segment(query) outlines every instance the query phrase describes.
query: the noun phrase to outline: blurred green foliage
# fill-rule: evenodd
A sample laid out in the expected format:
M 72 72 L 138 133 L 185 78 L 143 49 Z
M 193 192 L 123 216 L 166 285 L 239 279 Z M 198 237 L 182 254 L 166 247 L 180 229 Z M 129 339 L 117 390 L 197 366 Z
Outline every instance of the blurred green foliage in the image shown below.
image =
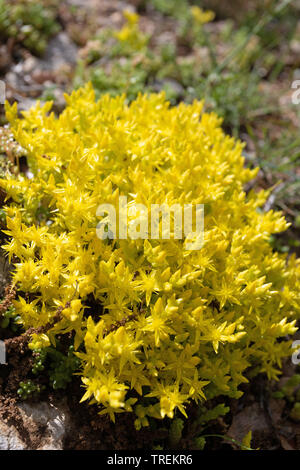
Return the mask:
M 5 39 L 12 38 L 15 42 L 20 43 L 29 50 L 39 55 L 43 54 L 49 38 L 60 30 L 59 24 L 56 20 L 58 4 L 58 0 L 43 0 L 39 1 L 31 0 L 0 0 L 0 35 Z
M 78 67 L 75 80 L 75 87 L 81 86 L 84 82 L 91 80 L 99 96 L 105 93 L 115 94 L 126 93 L 129 100 L 133 100 L 139 92 L 152 92 L 164 90 L 172 104 L 176 104 L 181 101 L 191 102 L 195 99 L 205 99 L 207 108 L 214 110 L 224 118 L 224 125 L 230 127 L 233 131 L 237 131 L 261 101 L 258 91 L 259 76 L 250 71 L 253 65 L 252 45 L 246 48 L 247 55 L 243 50 L 243 57 L 237 55 L 231 66 L 223 69 L 221 74 L 214 71 L 217 65 L 218 57 L 213 43 L 214 39 L 209 31 L 204 30 L 204 25 L 197 23 L 189 9 L 185 21 L 181 23 L 178 37 L 185 37 L 189 53 L 179 55 L 176 41 L 166 43 L 154 48 L 150 38 L 144 41 L 144 47 L 136 49 L 134 44 L 130 44 L 126 39 L 120 40 L 112 30 L 107 30 L 90 43 L 90 46 Z M 236 34 L 228 24 L 220 36 L 225 48 L 232 48 L 231 44 L 236 46 L 245 40 L 244 35 L 240 31 Z

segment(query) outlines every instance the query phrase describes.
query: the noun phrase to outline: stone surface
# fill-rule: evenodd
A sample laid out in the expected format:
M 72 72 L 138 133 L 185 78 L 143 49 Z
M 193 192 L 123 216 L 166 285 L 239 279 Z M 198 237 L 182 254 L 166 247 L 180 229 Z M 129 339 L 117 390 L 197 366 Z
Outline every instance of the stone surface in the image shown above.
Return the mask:
M 42 60 L 39 61 L 39 65 L 46 69 L 57 70 L 59 67 L 67 65 L 65 64 L 75 65 L 77 60 L 77 47 L 73 41 L 69 37 L 65 32 L 61 32 L 50 40 L 49 42 Z
M 0 450 L 63 450 L 63 441 L 70 424 L 67 408 L 63 402 L 55 405 L 44 402 L 30 404 L 26 403 L 17 404 L 16 409 L 16 415 L 5 422 L 0 422 Z
M 260 407 L 258 403 L 253 403 L 252 405 L 245 407 L 242 411 L 238 413 L 234 416 L 233 421 L 228 432 L 228 436 L 234 439 L 239 442 L 242 442 L 243 439 L 250 430 L 253 434 L 258 433 L 265 433 L 266 429 L 268 431 L 269 427 L 264 410 Z
M 24 444 L 20 439 L 17 432 L 16 432 L 15 428 L 9 426 L 2 422 L 0 422 L 0 450 L 23 450 L 25 449 Z

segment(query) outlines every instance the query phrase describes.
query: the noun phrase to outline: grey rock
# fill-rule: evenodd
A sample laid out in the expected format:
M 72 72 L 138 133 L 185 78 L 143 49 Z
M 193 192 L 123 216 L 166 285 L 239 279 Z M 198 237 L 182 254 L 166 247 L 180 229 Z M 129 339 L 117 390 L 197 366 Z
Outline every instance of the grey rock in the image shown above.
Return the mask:
M 162 80 L 157 80 L 154 82 L 153 89 L 158 92 L 162 91 L 163 90 L 168 89 L 172 90 L 175 94 L 180 96 L 184 94 L 184 89 L 180 83 L 173 79 L 169 78 L 166 78 Z
M 27 403 L 22 403 L 17 405 L 18 420 L 16 425 L 9 424 L 4 422 L 0 422 L 0 450 L 62 450 L 65 435 L 70 429 L 70 420 L 67 407 L 63 401 L 55 405 L 45 402 L 31 404 Z
M 24 444 L 20 439 L 15 429 L 9 426 L 2 422 L 0 422 L 0 450 L 24 450 Z
M 42 68 L 47 69 L 56 70 L 65 65 L 76 65 L 78 49 L 74 42 L 73 42 L 65 32 L 61 32 L 50 40 L 49 42 L 42 60 L 39 61 L 39 66 L 42 66 Z

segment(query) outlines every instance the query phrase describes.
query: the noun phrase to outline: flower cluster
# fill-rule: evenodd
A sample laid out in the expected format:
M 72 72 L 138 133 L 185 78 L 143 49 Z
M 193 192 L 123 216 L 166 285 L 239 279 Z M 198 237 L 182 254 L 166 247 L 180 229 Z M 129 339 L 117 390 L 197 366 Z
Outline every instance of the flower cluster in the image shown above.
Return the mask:
M 245 370 L 252 365 L 272 379 L 277 379 L 283 358 L 292 352 L 290 342 L 277 340 L 296 331 L 295 323 L 300 311 L 300 265 L 298 259 L 273 252 L 269 242 L 271 234 L 285 230 L 288 224 L 280 213 L 262 211 L 268 192 L 245 191 L 244 187 L 258 172 L 245 167 L 242 152 L 243 144 L 224 134 L 219 117 L 203 112 L 203 102 L 171 107 L 162 94 L 141 95 L 129 105 L 124 95 L 114 98 L 106 95 L 96 102 L 93 87 L 89 84 L 66 97 L 67 106 L 58 118 L 50 112 L 51 104 L 37 105 L 18 118 L 16 105 L 7 106 L 7 115 L 15 138 L 26 151 L 33 179 L 21 175 L 7 175 L 0 183 L 7 196 L 6 212 L 8 241 L 4 248 L 15 265 L 13 281 L 20 293 L 14 305 L 25 329 L 51 325 L 50 329 L 34 336 L 32 348 L 54 347 L 57 335 L 73 333 L 74 346 L 82 366 L 82 379 L 86 392 L 83 398 L 98 404 L 113 420 L 116 412 L 135 411 L 137 428 L 148 424 L 148 418 L 173 418 L 176 409 L 186 415 L 186 404 L 222 395 L 240 397 L 239 385 L 247 381 Z M 116 205 L 121 194 L 134 204 L 142 203 L 150 209 L 151 204 L 204 204 L 205 212 L 204 246 L 199 250 L 187 251 L 184 240 L 99 239 L 96 235 L 98 205 L 104 203 Z
M 139 15 L 136 14 L 125 9 L 123 13 L 126 23 L 121 30 L 115 33 L 115 37 L 122 43 L 129 45 L 132 49 L 133 46 L 135 50 L 140 50 L 144 48 L 148 41 L 148 37 L 140 31 L 138 24 L 139 20 Z
M 212 11 L 211 10 L 203 11 L 200 7 L 196 6 L 192 6 L 191 8 L 191 12 L 193 17 L 198 24 L 202 25 L 210 22 L 214 20 L 215 16 L 215 13 Z

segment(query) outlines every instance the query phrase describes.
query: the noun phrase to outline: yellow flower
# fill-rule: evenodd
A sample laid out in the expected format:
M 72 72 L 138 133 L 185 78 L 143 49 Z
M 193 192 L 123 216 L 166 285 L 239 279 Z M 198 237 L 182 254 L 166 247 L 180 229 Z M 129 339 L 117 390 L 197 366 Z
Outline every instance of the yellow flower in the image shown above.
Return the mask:
M 29 348 L 33 350 L 45 348 L 50 346 L 50 341 L 47 335 L 45 334 L 33 334 L 32 337 L 31 341 L 29 344 Z
M 130 25 L 134 25 L 138 23 L 139 19 L 139 15 L 133 12 L 128 10 L 124 10 L 123 13 L 124 16 Z
M 139 50 L 143 48 L 146 44 L 148 40 L 147 36 L 143 34 L 140 30 L 138 26 L 139 16 L 135 13 L 125 10 L 123 14 L 126 20 L 125 24 L 120 31 L 115 32 L 115 37 L 122 43 L 127 44 L 134 50 Z
M 203 11 L 200 7 L 196 6 L 192 6 L 191 8 L 191 12 L 194 19 L 197 23 L 202 25 L 210 22 L 214 20 L 215 16 L 215 14 L 213 11 L 209 10 Z
M 91 83 L 66 97 L 67 107 L 57 118 L 50 110 L 51 105 L 36 104 L 19 119 L 16 106 L 5 105 L 13 133 L 26 152 L 33 177 L 30 181 L 23 175 L 7 175 L 0 180 L 0 185 L 7 193 L 5 250 L 14 264 L 13 281 L 21 293 L 14 304 L 23 329 L 38 328 L 54 323 L 47 333 L 33 335 L 31 348 L 54 347 L 56 336 L 72 333 L 76 354 L 82 363 L 80 372 L 86 392 L 83 399 L 98 404 L 101 413 L 109 415 L 114 421 L 116 412 L 135 412 L 137 427 L 149 425 L 149 418 L 173 418 L 177 409 L 184 414 L 188 403 L 222 395 L 238 398 L 241 394 L 240 385 L 248 381 L 245 372 L 252 364 L 272 379 L 278 377 L 283 360 L 291 354 L 290 342 L 281 340 L 295 332 L 300 313 L 300 261 L 274 252 L 269 242 L 271 234 L 285 230 L 288 225 L 281 213 L 259 211 L 269 194 L 265 191 L 245 193 L 245 186 L 259 170 L 244 168 L 243 144 L 223 132 L 220 119 L 213 113 L 204 113 L 202 101 L 171 107 L 163 94 L 140 95 L 129 105 L 125 96 L 110 97 L 106 95 L 97 101 Z M 204 244 L 200 250 L 185 250 L 186 238 L 178 239 L 171 235 L 170 239 L 155 237 L 147 239 L 132 238 L 103 240 L 97 237 L 97 207 L 106 203 L 116 207 L 120 196 L 126 196 L 134 214 L 128 216 L 129 222 L 145 215 L 153 204 L 203 204 L 205 216 Z M 128 17 L 127 27 L 134 38 L 137 17 Z M 193 9 L 201 22 L 208 19 L 200 9 Z M 133 388 L 139 396 L 136 402 L 130 401 Z M 149 394 L 152 404 L 143 399 Z

